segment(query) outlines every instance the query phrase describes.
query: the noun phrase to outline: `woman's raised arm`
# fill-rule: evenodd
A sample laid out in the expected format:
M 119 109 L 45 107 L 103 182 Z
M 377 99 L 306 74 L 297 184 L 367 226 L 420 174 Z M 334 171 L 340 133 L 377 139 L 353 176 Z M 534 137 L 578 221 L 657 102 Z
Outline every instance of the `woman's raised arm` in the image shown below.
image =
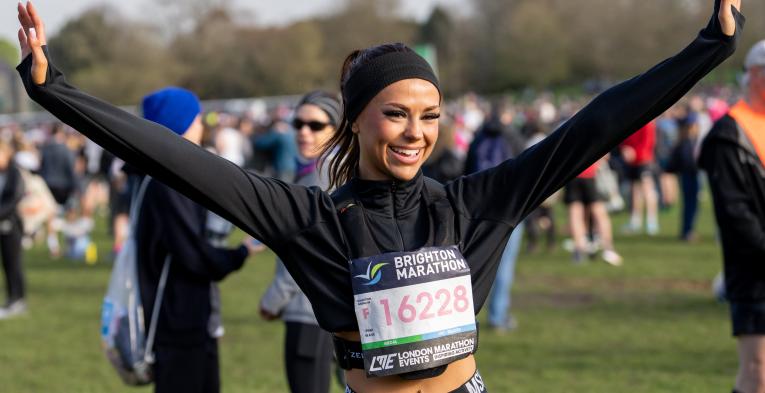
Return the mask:
M 68 84 L 61 72 L 56 69 L 47 53 L 43 23 L 33 5 L 18 6 L 20 23 L 19 38 L 23 59 L 18 69 L 29 96 L 51 113 L 120 158 L 224 217 L 273 248 L 301 229 L 321 220 L 334 217 L 334 209 L 329 196 L 315 188 L 307 188 L 257 176 L 187 141 L 160 125 L 132 115 L 87 94 Z
M 741 0 L 716 0 L 714 11 L 709 23 L 692 43 L 676 55 L 660 63 L 644 73 L 611 88 L 601 94 L 544 140 L 524 152 L 515 159 L 507 161 L 494 168 L 459 179 L 449 186 L 451 196 L 463 210 L 463 214 L 476 218 L 484 217 L 495 220 L 502 220 L 514 226 L 549 196 L 615 147 L 631 134 L 662 113 L 690 90 L 696 83 L 733 53 L 745 18 L 738 12 Z

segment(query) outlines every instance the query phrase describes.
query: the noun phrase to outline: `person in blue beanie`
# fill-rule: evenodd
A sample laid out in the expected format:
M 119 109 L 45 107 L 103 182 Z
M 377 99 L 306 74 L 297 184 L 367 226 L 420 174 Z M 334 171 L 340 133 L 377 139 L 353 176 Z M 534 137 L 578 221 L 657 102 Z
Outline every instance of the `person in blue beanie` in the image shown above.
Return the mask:
M 159 181 L 149 180 L 139 215 L 136 231 L 138 272 L 141 295 L 146 316 L 152 315 L 154 307 L 160 307 L 154 346 L 155 357 L 154 372 L 156 393 L 178 392 L 217 393 L 220 388 L 217 336 L 221 330 L 209 322 L 217 319 L 216 309 L 211 302 L 211 296 L 214 292 L 214 284 L 241 267 L 251 250 L 247 241 L 235 249 L 216 248 L 209 244 L 205 230 L 207 214 L 206 209 Z M 189 142 L 197 145 L 201 142 L 203 127 L 200 114 L 201 110 L 200 102 L 192 92 L 177 87 L 168 87 L 147 95 L 142 102 L 143 115 L 147 119 L 165 126 Z M 155 304 L 161 273 L 167 259 L 170 264 L 161 304 Z M 145 321 L 147 332 L 150 318 Z

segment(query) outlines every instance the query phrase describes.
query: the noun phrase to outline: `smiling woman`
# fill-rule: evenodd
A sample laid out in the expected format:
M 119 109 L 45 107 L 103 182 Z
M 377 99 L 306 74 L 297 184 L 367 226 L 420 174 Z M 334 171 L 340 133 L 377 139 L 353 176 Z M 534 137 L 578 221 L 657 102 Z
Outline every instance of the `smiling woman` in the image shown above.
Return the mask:
M 18 68 L 28 94 L 43 107 L 118 156 L 226 218 L 273 249 L 310 300 L 321 328 L 334 333 L 337 360 L 346 371 L 349 392 L 486 392 L 473 356 L 478 344 L 476 317 L 488 295 L 503 248 L 516 225 L 545 199 L 639 128 L 671 106 L 705 75 L 733 53 L 743 22 L 739 0 L 717 0 L 709 23 L 685 49 L 642 74 L 604 92 L 551 135 L 512 160 L 444 185 L 422 176 L 420 169 L 437 140 L 441 97 L 438 80 L 426 61 L 402 44 L 389 44 L 356 51 L 344 62 L 341 84 L 344 107 L 341 123 L 323 152 L 337 154 L 329 165 L 331 180 L 338 188 L 332 193 L 257 176 L 178 138 L 168 130 L 124 112 L 72 87 L 47 56 L 42 22 L 31 5 L 19 6 L 20 40 L 24 59 Z M 398 266 L 390 261 L 417 261 L 417 266 Z

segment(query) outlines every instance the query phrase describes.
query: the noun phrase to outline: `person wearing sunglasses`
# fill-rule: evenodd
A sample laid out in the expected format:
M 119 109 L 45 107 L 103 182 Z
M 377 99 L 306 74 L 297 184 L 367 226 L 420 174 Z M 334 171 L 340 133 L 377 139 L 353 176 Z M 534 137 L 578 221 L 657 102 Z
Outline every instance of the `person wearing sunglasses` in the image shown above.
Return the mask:
M 332 156 L 327 164 L 332 194 L 315 187 L 296 185 L 253 174 L 179 139 L 170 131 L 122 111 L 73 87 L 51 62 L 46 49 L 43 23 L 32 5 L 18 5 L 23 62 L 17 67 L 28 95 L 48 111 L 125 160 L 213 210 L 274 250 L 310 301 L 320 327 L 332 333 L 338 362 L 346 371 L 346 392 L 376 393 L 431 392 L 487 392 L 474 357 L 478 342 L 476 317 L 488 296 L 504 246 L 515 227 L 549 196 L 687 93 L 697 82 L 734 52 L 743 24 L 739 0 L 716 0 L 710 22 L 686 48 L 640 75 L 609 88 L 540 143 L 498 166 L 442 184 L 423 176 L 421 169 L 438 138 L 442 96 L 439 81 L 428 62 L 404 44 L 385 44 L 354 51 L 344 60 L 340 85 L 344 111 L 337 130 L 322 151 Z
M 260 314 L 263 319 L 270 321 L 281 318 L 285 323 L 284 361 L 288 384 L 292 393 L 327 393 L 329 389 L 333 351 L 331 335 L 320 328 L 312 309 L 310 302 L 289 273 L 281 260 L 277 257 L 275 276 L 260 301 Z M 296 108 L 292 124 L 296 131 L 295 138 L 299 153 L 295 183 L 307 187 L 316 186 L 326 191 L 329 184 L 327 167 L 319 164 L 319 158 L 323 146 L 334 133 L 342 112 L 340 101 L 336 95 L 322 91 L 314 91 L 303 96 Z

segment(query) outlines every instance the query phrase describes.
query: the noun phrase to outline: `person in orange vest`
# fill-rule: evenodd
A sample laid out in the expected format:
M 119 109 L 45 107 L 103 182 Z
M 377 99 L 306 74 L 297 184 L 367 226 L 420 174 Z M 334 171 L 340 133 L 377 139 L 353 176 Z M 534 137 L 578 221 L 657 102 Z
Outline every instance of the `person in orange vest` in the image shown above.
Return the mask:
M 739 367 L 734 392 L 746 393 L 765 392 L 765 305 L 765 89 L 765 39 L 756 44 L 747 55 L 745 62 L 746 73 L 744 98 L 731 108 L 728 114 L 718 121 L 703 142 L 699 159 L 699 166 L 707 171 L 714 202 L 714 208 L 722 242 L 726 296 L 729 301 L 733 332 L 738 341 Z

